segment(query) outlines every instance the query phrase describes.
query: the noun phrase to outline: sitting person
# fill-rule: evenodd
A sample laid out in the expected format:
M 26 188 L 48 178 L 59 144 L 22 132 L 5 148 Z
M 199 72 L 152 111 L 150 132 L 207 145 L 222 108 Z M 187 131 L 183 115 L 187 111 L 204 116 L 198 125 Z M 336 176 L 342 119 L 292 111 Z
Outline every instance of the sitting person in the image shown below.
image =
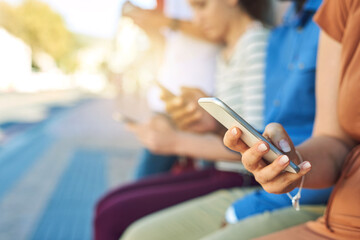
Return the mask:
M 317 218 L 324 211 L 324 206 L 306 206 L 299 212 L 286 208 L 292 204 L 286 194 L 279 195 L 269 194 L 263 191 L 259 191 L 247 195 L 234 204 L 233 211 L 228 211 L 227 220 L 231 224 L 220 230 L 225 214 L 225 210 L 232 201 L 244 194 L 239 188 L 226 191 L 223 190 L 185 203 L 148 216 L 134 223 L 125 233 L 123 239 L 153 239 L 198 239 L 204 237 L 208 239 L 239 239 L 248 239 L 308 221 Z M 271 34 L 267 53 L 265 83 L 266 98 L 265 117 L 265 122 L 280 121 L 289 132 L 290 136 L 294 138 L 296 144 L 299 144 L 311 135 L 315 110 L 315 97 L 314 99 L 316 53 L 319 30 L 315 23 L 310 20 L 322 1 L 306 1 L 294 3 L 290 8 L 284 20 L 284 24 L 274 29 Z M 332 189 L 323 190 L 304 190 L 300 202 L 304 204 L 325 204 Z M 265 223 L 263 227 L 259 228 L 256 223 L 261 221 Z M 282 145 L 284 152 L 290 146 Z M 303 43 L 298 48 L 298 42 Z M 306 108 L 300 109 L 304 104 Z M 265 211 L 265 214 L 259 214 Z
M 240 0 L 239 2 L 214 1 L 210 4 L 212 11 L 212 17 L 207 19 L 209 36 L 224 41 L 226 45 L 219 59 L 219 69 L 217 81 L 220 90 L 218 96 L 226 100 L 228 104 L 241 113 L 245 118 L 254 119 L 251 123 L 263 129 L 262 119 L 263 99 L 263 79 L 265 50 L 269 31 L 259 22 L 265 14 L 267 1 L 261 0 L 256 0 L 258 6 L 264 6 L 260 9 L 252 8 L 252 12 L 248 12 L 247 1 Z M 167 174 L 142 180 L 115 190 L 108 194 L 98 203 L 95 220 L 95 239 L 118 239 L 129 225 L 138 219 L 151 213 L 190 199 L 201 196 L 219 189 L 253 185 L 254 181 L 252 177 L 247 174 L 239 174 L 238 172 L 222 171 L 214 169 L 208 170 L 197 170 L 177 175 Z M 223 146 L 221 138 L 213 135 L 209 136 L 204 136 L 187 132 L 181 132 L 184 141 L 190 146 L 191 142 L 196 144 L 191 147 L 190 151 L 194 150 L 195 154 L 205 154 L 205 158 L 215 158 L 211 151 L 221 158 L 238 159 L 238 154 L 231 152 Z M 154 130 L 158 132 L 169 130 L 176 133 L 180 131 L 174 129 L 166 118 L 159 116 L 150 124 L 153 126 L 132 124 L 128 126 L 144 141 L 152 142 L 152 135 L 148 135 L 147 130 Z M 255 98 L 242 88 L 258 93 L 258 100 L 251 105 L 257 110 L 252 112 L 241 109 L 245 106 L 231 104 L 238 101 L 250 102 L 247 98 Z M 237 94 L 238 98 L 231 97 L 235 88 L 243 94 Z M 169 135 L 161 137 L 170 144 Z M 218 127 L 217 122 L 208 115 L 207 119 L 211 119 Z M 197 93 L 197 91 L 190 90 L 185 92 Z M 207 145 L 207 149 L 202 148 L 201 144 Z M 187 151 L 184 155 L 188 155 Z
M 313 136 L 299 146 L 295 147 L 283 127 L 279 124 L 269 124 L 264 133 L 276 146 L 281 138 L 288 142 L 291 147 L 291 151 L 270 164 L 265 164 L 261 157 L 267 152 L 268 147 L 266 143 L 260 142 L 248 149 L 239 138 L 242 133 L 236 128 L 231 128 L 224 137 L 225 144 L 232 149 L 243 153 L 242 161 L 248 170 L 253 173 L 257 180 L 267 192 L 282 193 L 290 191 L 296 187 L 302 185 L 307 188 L 321 188 L 335 185 L 334 190 L 330 198 L 325 214 L 317 220 L 259 238 L 260 240 L 283 239 L 360 239 L 360 207 L 359 203 L 360 191 L 359 185 L 360 177 L 360 111 L 359 113 L 360 98 L 359 94 L 360 84 L 359 78 L 360 72 L 358 65 L 360 61 L 360 54 L 358 50 L 360 45 L 360 34 L 358 26 L 360 9 L 360 2 L 355 0 L 325 0 L 323 5 L 315 17 L 315 21 L 319 24 L 322 30 L 320 39 L 317 82 L 317 112 Z M 297 174 L 282 172 L 289 163 L 280 163 L 280 158 L 300 163 L 301 171 Z M 262 228 L 263 224 L 259 223 L 256 228 Z
M 124 15 L 131 18 L 140 27 L 146 31 L 149 35 L 160 34 L 164 35 L 165 41 L 162 64 L 158 76 L 158 81 L 165 87 L 175 94 L 180 94 L 180 86 L 187 86 L 200 89 L 208 94 L 213 94 L 214 88 L 214 76 L 216 61 L 216 56 L 220 48 L 215 40 L 211 42 L 191 21 L 192 16 L 190 7 L 185 0 L 158 0 L 158 5 L 163 5 L 163 9 L 150 10 L 136 7 L 127 2 L 129 11 L 125 11 Z M 145 148 L 142 151 L 135 170 L 134 178 L 139 179 L 158 174 L 168 172 L 178 160 L 178 156 L 170 154 L 155 154 L 150 150 Z M 154 112 L 164 113 L 164 105 L 159 96 L 160 94 L 158 87 L 152 87 L 149 92 L 148 97 L 149 108 Z M 164 34 L 164 29 L 168 30 Z

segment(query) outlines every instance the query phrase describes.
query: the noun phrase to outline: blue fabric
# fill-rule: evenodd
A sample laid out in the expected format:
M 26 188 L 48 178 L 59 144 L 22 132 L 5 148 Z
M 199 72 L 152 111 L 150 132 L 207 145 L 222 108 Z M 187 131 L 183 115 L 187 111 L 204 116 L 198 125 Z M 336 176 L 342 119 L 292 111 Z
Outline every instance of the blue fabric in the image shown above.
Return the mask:
M 259 190 L 244 197 L 233 204 L 233 207 L 235 211 L 236 219 L 241 220 L 250 216 L 268 211 L 272 211 L 278 209 L 291 206 L 291 201 L 286 194 L 281 194 L 279 195 L 267 193 L 267 192 L 263 190 Z M 331 192 L 332 188 L 328 188 L 326 189 L 311 190 L 309 189 L 303 189 L 301 194 L 300 205 L 307 205 L 326 204 L 329 196 Z M 297 188 L 291 192 L 293 197 L 297 192 Z
M 139 160 L 139 163 L 135 171 L 134 177 L 136 180 L 144 178 L 153 175 L 168 172 L 174 164 L 178 158 L 179 157 L 171 155 L 169 156 L 162 155 L 158 155 L 151 153 L 148 149 L 144 149 L 141 156 Z
M 295 7 L 291 7 L 284 19 L 284 24 L 274 29 L 270 34 L 266 60 L 265 81 L 265 124 L 272 122 L 278 122 L 283 125 L 291 137 L 295 145 L 301 143 L 311 135 L 315 113 L 315 75 L 319 28 L 312 20 L 314 11 L 306 10 L 298 14 L 295 13 Z M 320 1 L 308 1 L 304 7 L 313 7 L 316 2 L 318 7 Z
M 317 48 L 318 44 L 319 28 L 312 20 L 313 14 L 321 4 L 321 0 L 312 0 L 305 3 L 303 11 L 297 14 L 295 11 L 295 5 L 292 5 L 285 16 L 283 24 L 272 31 L 269 38 L 269 43 L 267 51 L 265 81 L 265 124 L 272 122 L 279 122 L 284 126 L 296 146 L 311 136 L 315 114 L 315 79 Z M 262 190 L 250 194 L 234 203 L 233 205 L 236 216 L 239 220 L 252 215 L 285 207 L 291 206 L 291 202 L 286 194 L 277 195 L 268 193 Z M 318 190 L 303 189 L 300 202 L 302 204 L 325 204 L 331 192 L 332 188 Z M 291 195 L 295 195 L 298 189 L 294 189 Z

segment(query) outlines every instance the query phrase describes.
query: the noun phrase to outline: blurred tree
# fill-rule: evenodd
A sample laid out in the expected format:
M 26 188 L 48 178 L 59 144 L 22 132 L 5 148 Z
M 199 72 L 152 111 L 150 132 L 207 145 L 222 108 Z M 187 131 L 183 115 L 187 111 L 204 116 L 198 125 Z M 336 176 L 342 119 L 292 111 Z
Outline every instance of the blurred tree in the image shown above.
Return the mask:
M 53 57 L 60 68 L 67 72 L 71 72 L 75 70 L 77 65 L 75 55 L 75 50 L 79 47 L 73 34 L 67 29 L 64 21 L 60 15 L 52 10 L 47 4 L 36 0 L 25 0 L 22 4 L 15 7 L 13 7 L 3 2 L 0 2 L 0 25 L 16 36 L 22 39 L 32 48 L 33 52 L 44 51 Z
M 17 36 L 18 36 L 21 34 L 21 30 L 19 29 L 23 28 L 19 25 L 22 25 L 17 21 L 20 20 L 16 18 L 15 8 L 14 8 L 5 2 L 1 2 L 0 0 L 0 25 L 13 34 Z

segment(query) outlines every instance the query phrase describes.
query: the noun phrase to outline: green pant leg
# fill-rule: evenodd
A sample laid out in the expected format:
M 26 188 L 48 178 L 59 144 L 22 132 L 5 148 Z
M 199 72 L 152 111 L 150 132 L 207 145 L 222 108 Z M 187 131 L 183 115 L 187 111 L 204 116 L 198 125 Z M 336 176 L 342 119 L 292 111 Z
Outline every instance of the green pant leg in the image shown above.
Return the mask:
M 202 197 L 197 198 L 177 205 L 147 216 L 137 221 L 128 228 L 121 239 L 122 240 L 178 240 L 185 240 L 198 239 L 218 230 L 223 222 L 226 209 L 236 200 L 253 191 L 256 188 L 235 188 L 237 189 L 224 190 L 220 190 Z
M 292 207 L 280 209 L 272 212 L 267 212 L 253 216 L 243 220 L 238 223 L 226 226 L 226 227 L 214 233 L 202 238 L 202 240 L 224 240 L 222 239 L 231 240 L 241 240 L 254 239 L 252 238 L 263 236 L 270 233 L 278 231 L 313 220 L 317 219 L 318 217 L 322 216 L 326 206 L 303 206 L 300 211 L 295 211 Z

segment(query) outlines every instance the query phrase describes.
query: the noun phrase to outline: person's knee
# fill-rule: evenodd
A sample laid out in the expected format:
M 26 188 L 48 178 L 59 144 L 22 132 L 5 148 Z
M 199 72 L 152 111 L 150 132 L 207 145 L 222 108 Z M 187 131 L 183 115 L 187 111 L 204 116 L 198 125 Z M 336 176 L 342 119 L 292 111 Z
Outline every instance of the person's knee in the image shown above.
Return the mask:
M 127 216 L 124 213 L 123 208 L 118 206 L 116 209 L 108 208 L 100 210 L 102 211 L 97 211 L 94 217 L 93 222 L 94 236 L 95 240 L 100 240 L 104 239 L 109 240 L 118 239 L 121 235 L 124 230 L 125 230 L 129 223 L 126 218 L 120 216 Z
M 111 192 L 107 194 L 102 196 L 98 201 L 95 206 L 95 215 L 97 215 L 104 211 L 112 201 L 112 200 L 114 197 L 111 193 Z
M 106 213 L 106 210 L 102 209 L 101 208 L 99 204 L 97 204 L 95 213 L 93 221 L 93 224 L 95 232 L 102 231 L 107 227 L 109 227 L 109 222 L 108 217 Z
M 147 230 L 149 228 L 143 227 L 143 223 L 142 225 L 141 222 L 139 224 L 135 223 L 130 226 L 125 232 L 121 238 L 120 240 L 140 240 L 144 239 L 151 240 L 156 240 L 154 239 L 150 231 L 149 233 Z
M 96 203 L 94 211 L 95 212 L 95 216 L 99 215 L 99 213 L 103 211 L 103 207 L 105 204 L 105 199 L 103 198 L 101 199 Z
M 94 239 L 96 240 L 105 239 L 105 235 L 106 237 L 108 233 L 109 235 L 109 225 L 108 225 L 106 220 L 104 217 L 104 215 L 98 212 L 97 211 L 94 217 L 93 222 Z

